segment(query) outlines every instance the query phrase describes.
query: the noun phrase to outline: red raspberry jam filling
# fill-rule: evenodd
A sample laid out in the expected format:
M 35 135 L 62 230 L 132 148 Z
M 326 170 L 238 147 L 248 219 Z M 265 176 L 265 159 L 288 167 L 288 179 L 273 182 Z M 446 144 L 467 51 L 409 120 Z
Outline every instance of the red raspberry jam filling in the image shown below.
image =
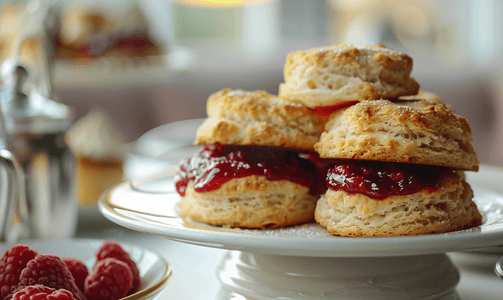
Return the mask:
M 322 106 L 311 108 L 310 109 L 314 111 L 316 113 L 321 116 L 328 116 L 334 112 L 340 109 L 351 106 L 358 103 L 360 101 L 344 101 L 346 102 L 342 102 L 335 105 L 327 106 Z
M 183 160 L 175 177 L 175 185 L 179 195 L 184 196 L 189 181 L 194 181 L 194 188 L 196 192 L 208 192 L 218 189 L 223 184 L 234 178 L 240 178 L 255 175 L 264 176 L 269 180 L 287 180 L 310 188 L 310 194 L 318 194 L 327 186 L 318 184 L 324 176 L 319 172 L 319 168 L 311 161 L 316 161 L 320 158 L 313 152 L 299 152 L 271 147 L 253 146 L 233 146 L 207 145 L 191 158 Z
M 359 193 L 377 200 L 382 200 L 393 195 L 409 195 L 417 192 L 424 188 L 429 192 L 433 192 L 437 190 L 442 179 L 448 176 L 454 176 L 454 171 L 447 168 L 432 166 L 394 163 L 362 161 L 352 161 L 339 163 L 328 171 L 326 182 L 329 189 L 336 190 L 342 189 L 349 194 L 354 194 Z
M 117 34 L 103 35 L 98 34 L 91 38 L 90 43 L 82 48 L 83 56 L 99 56 L 109 50 L 115 50 L 122 51 L 122 53 L 132 56 L 140 56 L 144 54 L 148 54 L 149 49 L 156 47 L 155 43 L 145 34 L 130 35 L 122 36 Z

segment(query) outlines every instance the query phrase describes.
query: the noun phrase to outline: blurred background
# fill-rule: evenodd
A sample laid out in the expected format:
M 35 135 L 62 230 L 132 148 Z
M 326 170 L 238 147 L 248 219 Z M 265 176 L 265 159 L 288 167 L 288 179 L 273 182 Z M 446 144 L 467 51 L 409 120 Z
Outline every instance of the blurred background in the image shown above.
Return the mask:
M 288 52 L 342 42 L 350 44 L 380 43 L 408 54 L 415 60 L 412 75 L 421 85 L 422 89 L 438 94 L 460 114 L 469 120 L 474 132 L 476 148 L 483 163 L 503 166 L 503 96 L 503 2 L 498 0 L 447 0 L 431 1 L 409 0 L 190 0 L 171 1 L 167 0 L 74 0 L 70 1 L 53 1 L 51 25 L 56 43 L 56 58 L 52 75 L 55 98 L 73 108 L 76 120 L 98 107 L 104 110 L 121 131 L 126 143 L 135 141 L 146 132 L 164 124 L 182 120 L 206 117 L 205 104 L 209 94 L 226 87 L 277 93 L 279 84 L 283 81 L 283 66 Z M 9 52 L 5 42 L 16 32 L 16 22 L 27 22 L 16 18 L 16 5 L 27 1 L 2 1 L 0 50 L 4 59 Z M 110 49 L 104 46 L 118 29 L 123 33 L 134 32 L 137 38 L 132 42 L 118 42 Z

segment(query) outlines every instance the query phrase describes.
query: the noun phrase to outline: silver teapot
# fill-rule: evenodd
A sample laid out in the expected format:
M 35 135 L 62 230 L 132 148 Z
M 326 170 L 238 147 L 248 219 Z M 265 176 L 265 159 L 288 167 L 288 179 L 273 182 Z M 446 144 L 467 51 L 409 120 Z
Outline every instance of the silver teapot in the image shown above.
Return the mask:
M 4 185 L 9 195 L 9 200 L 2 199 L 1 205 L 6 208 L 5 215 L 2 220 L 6 223 L 17 225 L 19 238 L 25 237 L 34 238 L 68 238 L 74 235 L 77 222 L 78 205 L 74 193 L 74 158 L 64 140 L 64 136 L 71 124 L 72 114 L 70 108 L 40 95 L 36 90 L 32 90 L 28 95 L 23 92 L 23 87 L 28 74 L 25 68 L 19 65 L 14 69 L 15 84 L 14 88 L 2 91 L 0 104 L 2 112 L 0 116 L 3 120 L 4 144 L 3 166 L 9 176 L 5 176 L 7 184 L 0 184 L 0 190 L 3 195 Z M 17 185 L 19 192 L 13 190 Z M 25 229 L 20 232 L 19 225 Z
M 27 20 L 22 29 L 11 56 L 0 64 L 0 126 L 0 240 L 31 238 L 68 238 L 73 236 L 76 228 L 78 207 L 74 191 L 74 158 L 64 140 L 65 135 L 72 122 L 72 112 L 70 108 L 53 100 L 52 81 L 52 70 L 53 64 L 51 42 L 45 26 L 50 6 L 50 0 L 33 0 L 28 2 L 23 18 Z M 36 64 L 26 65 L 19 57 L 21 46 L 29 38 L 35 38 L 39 43 L 40 51 L 44 54 Z
M 41 95 L 34 90 L 28 95 L 21 91 L 28 74 L 22 66 L 16 66 L 14 72 L 16 83 L 13 89 L 2 91 L 0 100 L 3 138 L 3 149 L 0 153 L 1 161 L 0 172 L 3 172 L 0 190 L 2 197 L 0 202 L 2 229 L 5 233 L 0 236 L 3 240 L 8 239 L 7 233 L 10 232 L 18 238 L 68 238 L 73 236 L 76 228 L 78 208 L 74 193 L 74 158 L 64 140 L 64 136 L 71 124 L 72 115 L 71 111 L 67 106 L 49 99 Z M 9 231 L 8 226 L 15 229 Z

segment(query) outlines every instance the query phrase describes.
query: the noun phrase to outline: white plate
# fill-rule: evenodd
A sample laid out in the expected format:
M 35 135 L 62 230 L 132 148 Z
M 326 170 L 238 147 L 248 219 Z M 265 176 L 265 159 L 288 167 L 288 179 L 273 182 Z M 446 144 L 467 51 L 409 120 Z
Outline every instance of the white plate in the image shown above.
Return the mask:
M 360 238 L 331 236 L 324 228 L 315 223 L 306 224 L 279 229 L 259 230 L 233 229 L 212 226 L 192 221 L 180 215 L 177 205 L 180 198 L 175 190 L 173 180 L 175 169 L 170 169 L 156 175 L 138 180 L 124 182 L 116 187 L 109 193 L 102 196 L 98 204 L 100 211 L 110 220 L 122 226 L 135 230 L 159 235 L 174 240 L 205 246 L 258 253 L 320 257 L 347 257 L 417 255 L 459 251 L 494 246 L 503 244 L 503 195 L 472 184 L 475 194 L 475 201 L 484 217 L 482 225 L 472 229 L 443 234 L 417 236 Z M 485 182 L 500 181 L 503 177 L 503 171 L 487 172 L 483 166 L 478 176 L 483 177 L 485 172 L 491 177 L 485 178 Z
M 72 61 L 59 60 L 55 61 L 54 80 L 55 89 L 62 88 L 102 87 L 105 86 L 128 86 L 146 84 L 165 84 L 175 77 L 188 72 L 193 72 L 196 68 L 196 53 L 189 48 L 172 45 L 167 47 L 169 49 L 167 54 L 145 58 L 149 62 L 141 62 L 141 60 L 133 58 L 129 59 L 131 63 L 127 65 L 112 63 L 108 58 L 99 58 L 89 63 L 89 65 L 80 66 Z M 140 62 L 135 62 L 136 60 L 140 60 Z
M 129 145 L 129 149 L 130 153 L 141 156 L 145 156 L 155 158 L 159 158 L 163 160 L 173 160 L 178 163 L 181 160 L 179 155 L 175 153 L 181 146 L 190 145 L 194 142 L 197 130 L 204 120 L 202 117 L 198 119 L 191 119 L 165 124 L 150 130 L 144 134 L 134 142 Z M 187 155 L 183 154 L 182 159 Z M 164 157 L 158 157 L 162 155 Z
M 127 251 L 135 262 L 140 272 L 140 276 L 142 280 L 142 289 L 136 293 L 120 300 L 143 300 L 153 296 L 160 292 L 165 286 L 171 274 L 171 266 L 162 258 L 151 251 L 134 246 L 121 243 L 125 251 Z M 66 240 L 38 240 L 22 241 L 18 243 L 26 245 L 33 249 L 37 250 L 39 254 L 49 254 L 61 257 L 70 257 L 82 260 L 90 270 L 94 264 L 95 260 L 94 255 L 98 248 L 103 244 L 104 240 L 84 239 L 70 239 Z M 13 245 L 2 243 L 0 246 L 0 253 L 2 254 Z

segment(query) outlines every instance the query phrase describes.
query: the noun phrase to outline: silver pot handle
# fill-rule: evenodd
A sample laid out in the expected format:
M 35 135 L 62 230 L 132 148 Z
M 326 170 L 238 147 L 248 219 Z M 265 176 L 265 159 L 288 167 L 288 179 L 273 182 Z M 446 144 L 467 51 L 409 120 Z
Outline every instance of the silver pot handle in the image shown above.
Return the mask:
M 502 257 L 500 258 L 499 258 L 495 265 L 494 270 L 497 276 L 503 279 L 503 257 Z
M 20 231 L 10 233 L 12 229 L 14 212 L 17 212 L 20 220 L 19 226 L 19 230 L 29 228 L 29 219 L 27 202 L 26 197 L 25 182 L 24 173 L 10 149 L 8 144 L 7 133 L 2 110 L 0 104 L 0 241 L 6 241 L 12 239 L 17 239 L 21 233 Z M 1 104 L 4 99 L 0 99 Z M 4 93 L 1 94 L 3 98 Z
M 22 172 L 11 152 L 7 150 L 0 150 L 0 241 L 4 241 L 8 240 L 13 219 L 15 209 L 19 204 L 24 203 L 24 199 L 21 199 L 24 195 L 22 187 Z M 25 216 L 19 216 L 23 218 Z

